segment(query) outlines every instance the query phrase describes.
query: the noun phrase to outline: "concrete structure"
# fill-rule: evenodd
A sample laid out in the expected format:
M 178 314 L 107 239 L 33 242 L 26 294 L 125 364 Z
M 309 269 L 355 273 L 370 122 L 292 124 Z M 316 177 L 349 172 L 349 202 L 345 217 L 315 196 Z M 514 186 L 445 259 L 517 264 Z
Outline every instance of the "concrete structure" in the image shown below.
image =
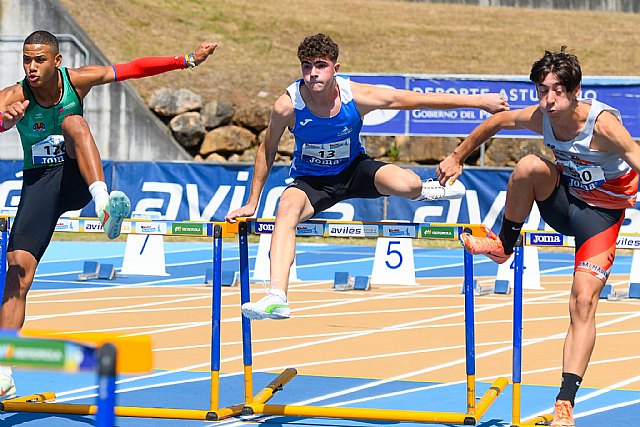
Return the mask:
M 85 117 L 90 125 L 103 158 L 121 161 L 132 160 L 156 161 L 167 160 L 188 160 L 192 158 L 173 138 L 165 125 L 151 113 L 143 101 L 128 82 L 95 87 L 85 99 Z M 108 65 L 112 64 L 60 4 L 57 0 L 0 0 L 0 54 L 3 58 L 0 70 L 0 87 L 5 87 L 23 78 L 24 74 L 22 67 L 22 42 L 27 35 L 38 29 L 45 29 L 60 37 L 63 66 L 76 67 L 88 64 Z M 1 159 L 22 159 L 22 152 L 18 134 L 14 129 L 2 135 Z
M 515 7 L 538 8 L 561 9 L 602 11 L 615 12 L 623 12 L 640 13 L 640 0 L 409 0 L 412 1 L 434 3 L 459 4 L 464 4 L 486 6 L 506 6 Z

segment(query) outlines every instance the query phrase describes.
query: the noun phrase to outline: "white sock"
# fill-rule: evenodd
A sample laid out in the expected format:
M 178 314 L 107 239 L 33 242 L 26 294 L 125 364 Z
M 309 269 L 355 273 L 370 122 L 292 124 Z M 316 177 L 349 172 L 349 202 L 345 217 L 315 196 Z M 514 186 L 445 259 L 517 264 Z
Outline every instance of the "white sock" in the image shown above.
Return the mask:
M 276 279 L 275 283 L 273 282 L 269 283 L 269 292 L 273 295 L 279 296 L 282 300 L 282 301 L 287 302 L 287 295 L 283 290 L 278 288 L 274 288 L 273 285 L 278 284 L 276 283 L 280 281 Z
M 271 294 L 279 297 L 285 302 L 287 302 L 287 296 L 285 292 L 280 289 L 275 288 L 271 288 L 270 291 Z
M 11 366 L 0 366 L 0 374 L 3 374 L 10 377 L 13 377 L 12 368 Z
M 89 190 L 93 199 L 95 206 L 96 214 L 99 218 L 100 213 L 109 202 L 109 194 L 107 190 L 107 186 L 105 182 L 101 181 L 96 181 L 89 186 Z

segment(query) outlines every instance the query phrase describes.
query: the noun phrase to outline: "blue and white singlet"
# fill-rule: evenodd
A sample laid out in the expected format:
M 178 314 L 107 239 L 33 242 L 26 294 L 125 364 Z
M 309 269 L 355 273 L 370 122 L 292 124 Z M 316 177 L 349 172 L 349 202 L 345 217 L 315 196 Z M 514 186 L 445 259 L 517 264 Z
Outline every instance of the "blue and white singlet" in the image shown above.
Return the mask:
M 287 90 L 293 102 L 295 117 L 295 124 L 291 131 L 295 139 L 295 143 L 290 170 L 290 177 L 338 175 L 342 171 L 365 150 L 360 141 L 360 133 L 363 122 L 352 95 L 349 79 L 337 76 L 336 80 L 339 90 L 341 102 L 341 109 L 335 116 L 327 118 L 318 116 L 312 113 L 305 104 L 300 92 L 300 87 L 304 84 L 303 80 L 299 80 L 290 85 Z

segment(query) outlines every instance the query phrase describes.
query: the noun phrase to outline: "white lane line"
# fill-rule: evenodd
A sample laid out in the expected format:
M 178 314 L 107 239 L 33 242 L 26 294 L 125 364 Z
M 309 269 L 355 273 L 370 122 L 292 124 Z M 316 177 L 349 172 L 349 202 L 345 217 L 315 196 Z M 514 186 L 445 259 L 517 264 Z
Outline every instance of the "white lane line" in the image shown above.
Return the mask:
M 536 339 L 526 340 L 523 345 L 529 345 L 535 343 L 543 342 L 549 339 L 547 338 L 538 338 Z M 479 358 L 488 356 L 495 353 L 503 351 L 503 349 L 500 349 L 484 353 L 477 356 Z M 270 367 L 260 371 L 271 371 L 281 369 L 284 367 Z M 209 379 L 209 376 L 202 377 L 190 381 L 205 381 Z M 318 362 L 308 363 L 304 365 L 317 364 L 325 364 L 331 362 L 325 361 Z M 209 362 L 204 364 L 194 365 L 191 367 L 187 367 L 187 369 L 197 366 L 203 367 L 209 364 Z M 479 346 L 495 345 L 501 343 L 484 343 Z M 557 339 L 561 338 L 563 334 L 556 334 L 552 336 Z M 344 395 L 353 391 L 353 389 L 348 389 L 350 390 L 339 393 Z M 369 385 L 364 388 L 372 387 L 381 383 L 377 382 L 372 385 Z M 239 359 L 239 357 L 235 357 L 233 358 L 227 359 L 223 362 L 227 362 L 233 359 Z M 150 376 L 145 376 L 144 378 L 154 377 L 159 375 L 152 375 Z M 137 377 L 139 378 L 130 379 L 128 381 L 137 380 L 143 377 Z M 606 322 L 609 324 L 618 323 L 614 321 Z M 457 363 L 462 363 L 466 359 L 461 359 Z M 437 367 L 427 368 L 427 370 L 437 369 Z M 399 377 L 405 377 L 412 374 L 405 374 Z M 433 350 L 424 350 L 423 352 L 435 351 Z M 511 346 L 507 346 L 506 349 L 511 349 Z M 265 353 L 272 353 L 272 351 L 262 352 Z M 238 375 L 241 373 L 235 373 L 232 375 Z M 352 358 L 347 361 L 353 361 L 353 358 Z M 184 369 L 179 370 L 175 372 L 183 371 Z M 335 397 L 335 393 L 330 396 Z M 325 397 L 320 400 L 322 400 L 329 397 Z M 306 402 L 301 402 L 298 404 L 302 404 Z M 154 387 L 161 386 L 159 385 L 155 385 Z M 602 361 L 595 363 L 603 363 Z M 78 391 L 70 392 L 68 393 L 73 393 Z M 148 387 L 140 387 L 143 388 L 150 388 Z M 558 369 L 555 367 L 551 369 Z M 397 329 L 400 326 L 396 326 Z M 124 393 L 127 390 L 123 390 Z M 174 384 L 172 383 L 166 383 L 169 384 Z M 174 372 L 169 372 L 168 374 Z

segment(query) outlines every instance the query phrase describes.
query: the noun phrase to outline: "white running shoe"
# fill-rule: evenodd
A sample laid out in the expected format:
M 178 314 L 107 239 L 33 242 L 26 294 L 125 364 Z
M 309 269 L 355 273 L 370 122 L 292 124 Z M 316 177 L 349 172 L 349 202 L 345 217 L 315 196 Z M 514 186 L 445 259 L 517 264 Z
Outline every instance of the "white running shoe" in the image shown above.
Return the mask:
M 109 203 L 100 211 L 99 218 L 103 228 L 103 230 L 109 239 L 116 239 L 120 234 L 122 222 L 130 214 L 130 200 L 122 191 L 112 191 L 109 197 Z
M 443 187 L 438 181 L 431 179 L 422 181 L 422 188 L 421 195 L 413 200 L 418 201 L 425 201 L 448 200 L 459 199 L 464 197 L 466 192 L 465 186 L 458 180 L 454 181 L 453 183 L 449 182 Z
M 8 399 L 12 399 L 16 397 L 16 388 L 15 383 L 13 377 L 5 374 L 0 374 L 0 402 Z
M 244 316 L 252 320 L 273 319 L 288 319 L 290 316 L 290 308 L 286 299 L 277 293 L 267 288 L 267 295 L 258 301 L 254 303 L 249 302 L 242 305 L 241 309 Z

